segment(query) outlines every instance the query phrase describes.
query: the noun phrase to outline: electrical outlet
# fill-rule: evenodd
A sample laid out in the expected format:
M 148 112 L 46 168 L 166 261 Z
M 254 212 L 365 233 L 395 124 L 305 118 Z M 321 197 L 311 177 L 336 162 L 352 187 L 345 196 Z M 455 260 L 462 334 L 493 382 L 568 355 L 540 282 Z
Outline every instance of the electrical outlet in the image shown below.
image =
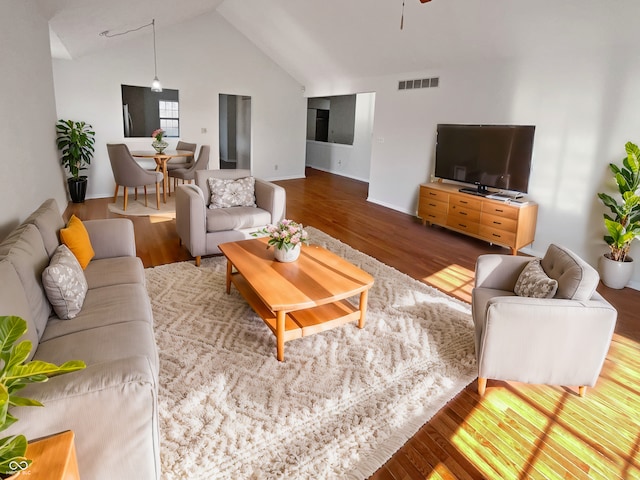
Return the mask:
M 201 129 L 201 133 L 204 134 L 208 133 L 207 132 L 207 128 L 206 127 L 202 127 Z
M 274 167 L 275 170 L 278 170 L 278 164 L 275 164 Z

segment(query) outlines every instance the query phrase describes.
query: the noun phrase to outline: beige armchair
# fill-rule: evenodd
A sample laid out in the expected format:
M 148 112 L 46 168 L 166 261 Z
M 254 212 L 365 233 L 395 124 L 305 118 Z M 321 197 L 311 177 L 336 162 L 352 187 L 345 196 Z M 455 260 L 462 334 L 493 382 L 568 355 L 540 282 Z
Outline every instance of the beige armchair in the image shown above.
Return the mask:
M 557 282 L 557 291 L 553 298 L 535 298 L 518 296 L 514 293 L 518 279 L 532 257 L 504 255 L 484 255 L 479 257 L 476 264 L 475 288 L 472 293 L 472 310 L 475 327 L 475 341 L 478 370 L 478 393 L 484 395 L 487 379 L 492 379 L 539 384 L 578 386 L 580 397 L 585 395 L 587 386 L 595 385 L 610 345 L 618 312 L 595 291 L 599 280 L 598 272 L 568 249 L 552 244 L 540 262 L 545 275 Z
M 284 188 L 270 182 L 255 178 L 255 207 L 243 206 L 209 209 L 211 194 L 208 181 L 210 177 L 224 179 L 237 179 L 251 176 L 250 170 L 236 169 L 238 170 L 195 170 L 195 184 L 179 185 L 176 191 L 176 229 L 181 242 L 195 258 L 196 266 L 200 266 L 201 256 L 220 253 L 218 246 L 221 243 L 252 238 L 251 233 L 271 223 L 276 223 L 285 217 L 286 197 Z

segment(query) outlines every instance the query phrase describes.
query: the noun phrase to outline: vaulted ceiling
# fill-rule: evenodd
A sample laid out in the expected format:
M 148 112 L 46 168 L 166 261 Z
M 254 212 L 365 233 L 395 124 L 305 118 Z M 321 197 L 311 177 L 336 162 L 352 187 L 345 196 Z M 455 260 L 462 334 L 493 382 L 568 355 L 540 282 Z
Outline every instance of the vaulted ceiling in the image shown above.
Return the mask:
M 436 0 L 423 4 L 418 0 L 112 0 L 37 0 L 44 15 L 49 19 L 55 56 L 75 58 L 112 45 L 114 40 L 99 36 L 102 31 L 120 32 L 142 26 L 155 18 L 157 35 L 161 35 L 163 28 L 214 10 L 219 13 L 302 84 L 318 77 L 334 82 L 346 78 L 362 78 L 430 69 L 453 63 L 529 55 L 545 55 L 557 52 L 574 53 L 636 48 L 635 19 L 640 18 L 640 0 L 534 0 Z M 150 34 L 144 30 L 120 37 L 115 41 L 128 41 L 135 35 Z M 400 28 L 404 2 L 404 29 Z

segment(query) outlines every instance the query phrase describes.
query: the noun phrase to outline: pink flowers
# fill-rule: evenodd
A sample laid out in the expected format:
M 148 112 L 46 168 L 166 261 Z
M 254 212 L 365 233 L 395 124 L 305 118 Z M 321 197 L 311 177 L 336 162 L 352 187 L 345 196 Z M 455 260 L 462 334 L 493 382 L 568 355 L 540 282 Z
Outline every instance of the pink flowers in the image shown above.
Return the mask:
M 252 235 L 255 236 L 268 235 L 270 238 L 268 242 L 269 246 L 274 246 L 279 249 L 289 250 L 293 248 L 298 244 L 303 243 L 308 244 L 308 234 L 304 229 L 302 225 L 292 220 L 284 219 L 277 224 L 269 224 L 263 229 L 253 233 Z
M 154 138 L 158 141 L 162 141 L 165 131 L 159 128 L 160 129 L 156 129 L 152 134 L 152 138 Z

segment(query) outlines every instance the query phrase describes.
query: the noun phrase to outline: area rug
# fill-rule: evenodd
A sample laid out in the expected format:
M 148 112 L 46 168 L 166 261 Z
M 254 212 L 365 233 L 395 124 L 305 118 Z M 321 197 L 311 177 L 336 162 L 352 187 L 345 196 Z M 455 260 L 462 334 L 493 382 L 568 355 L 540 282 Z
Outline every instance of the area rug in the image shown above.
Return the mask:
M 107 204 L 110 212 L 122 215 L 137 216 L 159 216 L 169 218 L 175 218 L 175 194 L 166 197 L 168 202 L 164 203 L 161 194 L 160 211 L 156 207 L 156 201 L 155 192 L 152 191 L 148 193 L 148 206 L 145 208 L 144 197 L 144 192 L 138 191 L 138 200 L 134 200 L 134 195 L 128 195 L 127 210 L 123 210 L 123 196 L 118 196 L 116 202 Z
M 309 228 L 311 243 L 323 245 L 373 275 L 376 281 L 369 294 L 367 322 L 363 330 L 352 324 L 285 343 L 285 362 L 277 362 L 275 337 L 233 287 L 230 295 L 225 294 L 225 257 L 205 258 L 198 269 L 191 261 L 146 269 L 147 286 L 152 302 L 160 361 L 159 412 L 163 479 L 364 479 L 374 473 L 433 415 L 475 378 L 473 329 L 469 305 L 456 300 L 332 238 L 317 229 Z

